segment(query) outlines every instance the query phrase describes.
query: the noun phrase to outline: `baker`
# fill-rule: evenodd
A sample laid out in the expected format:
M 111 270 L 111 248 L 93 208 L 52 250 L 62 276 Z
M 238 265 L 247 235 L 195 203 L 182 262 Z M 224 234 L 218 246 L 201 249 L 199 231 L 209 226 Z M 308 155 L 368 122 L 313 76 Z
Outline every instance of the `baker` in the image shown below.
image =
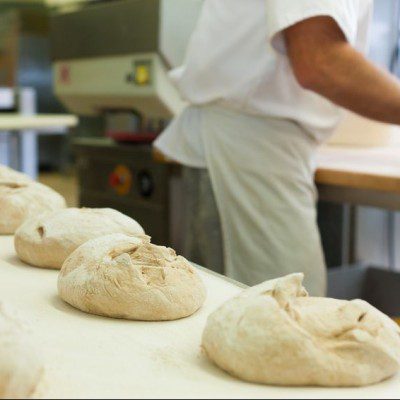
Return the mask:
M 188 214 L 186 257 L 209 267 L 221 266 L 228 276 L 250 285 L 295 272 L 305 272 L 305 286 L 312 295 L 324 295 L 326 290 L 326 271 L 316 219 L 316 190 L 314 185 L 315 157 L 319 145 L 328 139 L 341 119 L 341 107 L 369 118 L 400 125 L 400 85 L 397 80 L 368 61 L 363 54 L 367 50 L 368 29 L 372 13 L 372 0 L 205 0 L 201 15 L 189 44 L 184 65 L 170 72 L 172 79 L 190 106 L 175 119 L 155 143 L 156 148 L 184 166 Z

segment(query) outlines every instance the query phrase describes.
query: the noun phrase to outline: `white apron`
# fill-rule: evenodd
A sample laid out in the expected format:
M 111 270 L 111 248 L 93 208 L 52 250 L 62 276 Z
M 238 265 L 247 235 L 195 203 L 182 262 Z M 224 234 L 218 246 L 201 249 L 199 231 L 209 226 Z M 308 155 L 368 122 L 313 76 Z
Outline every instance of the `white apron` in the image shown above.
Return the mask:
M 201 145 L 194 146 L 198 154 L 191 154 L 190 160 L 197 160 L 196 165 L 203 159 L 209 172 L 221 220 L 224 251 L 225 269 L 228 276 L 249 285 L 254 285 L 264 281 L 296 272 L 305 272 L 305 286 L 312 295 L 324 296 L 326 289 L 326 271 L 316 218 L 316 192 L 314 182 L 314 160 L 318 144 L 296 123 L 286 120 L 248 115 L 216 105 L 189 107 L 171 126 L 169 130 L 194 129 Z M 168 131 L 158 144 L 168 156 Z M 185 145 L 181 142 L 175 145 Z

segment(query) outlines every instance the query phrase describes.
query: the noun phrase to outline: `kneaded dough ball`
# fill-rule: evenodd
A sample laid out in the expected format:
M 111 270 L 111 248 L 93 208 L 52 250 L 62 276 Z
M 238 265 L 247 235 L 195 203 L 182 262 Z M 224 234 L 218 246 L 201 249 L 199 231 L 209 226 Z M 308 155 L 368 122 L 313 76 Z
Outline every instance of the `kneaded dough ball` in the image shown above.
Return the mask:
M 174 320 L 186 317 L 196 312 L 204 304 L 206 293 L 203 283 L 195 270 L 187 260 L 179 256 L 171 249 L 151 244 L 147 238 L 141 239 L 120 234 L 114 234 L 92 240 L 79 247 L 65 262 L 59 275 L 58 286 L 59 295 L 64 301 L 85 312 L 109 317 L 135 320 L 154 321 Z
M 400 363 L 400 328 L 389 318 L 364 301 L 359 300 L 349 301 L 309 297 L 302 285 L 303 274 L 295 274 L 281 279 L 270 281 L 250 289 L 226 303 L 209 317 L 203 336 L 203 348 L 210 359 L 221 368 L 231 374 L 246 381 L 273 385 L 298 386 L 355 387 L 377 383 L 391 377 L 399 371 Z
M 44 212 L 64 208 L 66 207 L 65 199 L 59 194 L 50 188 L 46 186 L 36 182 L 0 181 L 0 235 L 12 235 L 26 219 Z
M 20 260 L 37 267 L 60 269 L 67 257 L 81 245 L 92 239 L 114 233 L 121 233 L 134 236 L 139 235 L 144 235 L 144 230 L 135 220 L 113 209 L 85 209 L 69 208 L 39 215 L 28 219 L 17 231 L 15 235 L 15 248 Z
M 0 164 L 0 181 L 4 181 L 23 182 L 32 182 L 32 179 L 27 175 L 12 169 L 4 165 Z
M 19 320 L 14 317 L 12 311 L 0 303 L 0 399 L 5 399 L 14 398 L 19 399 L 35 397 L 44 375 L 44 366 L 37 350 L 31 340 L 30 334 Z

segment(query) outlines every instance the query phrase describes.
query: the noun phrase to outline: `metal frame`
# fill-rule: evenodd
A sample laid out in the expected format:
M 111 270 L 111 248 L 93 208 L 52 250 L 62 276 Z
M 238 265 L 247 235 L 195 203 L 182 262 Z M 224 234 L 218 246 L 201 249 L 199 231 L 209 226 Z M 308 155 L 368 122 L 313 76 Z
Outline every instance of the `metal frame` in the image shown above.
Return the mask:
M 393 211 L 400 211 L 400 192 L 396 193 L 395 192 L 361 189 L 351 187 L 331 185 L 326 185 L 318 185 L 319 195 L 321 200 L 339 203 L 345 203 L 347 204 L 380 208 Z
M 355 255 L 356 221 L 355 211 L 357 206 L 363 206 L 379 208 L 387 210 L 388 228 L 387 227 L 388 246 L 387 250 L 388 258 L 388 268 L 393 271 L 396 269 L 396 243 L 395 245 L 396 232 L 395 219 L 396 211 L 400 211 L 400 193 L 395 192 L 361 189 L 351 187 L 322 184 L 318 186 L 320 200 L 336 203 L 344 204 L 345 206 L 343 229 L 343 239 L 342 243 L 343 257 L 343 265 L 348 265 L 357 262 Z
M 72 12 L 52 15 L 51 24 L 51 43 L 53 60 L 58 61 L 116 56 L 124 54 L 146 53 L 157 52 L 159 47 L 160 0 L 130 0 L 128 1 L 116 1 L 96 4 L 89 7 L 85 7 Z
M 0 134 L 3 138 L 0 153 L 0 162 L 23 172 L 30 176 L 31 178 L 36 179 L 38 175 L 38 135 L 36 131 L 30 130 L 22 130 L 18 131 L 2 132 Z M 36 114 L 37 108 L 37 101 L 35 89 L 30 88 L 23 88 L 14 91 L 14 107 L 20 115 L 32 115 Z M 6 90 L 10 90 L 8 87 Z

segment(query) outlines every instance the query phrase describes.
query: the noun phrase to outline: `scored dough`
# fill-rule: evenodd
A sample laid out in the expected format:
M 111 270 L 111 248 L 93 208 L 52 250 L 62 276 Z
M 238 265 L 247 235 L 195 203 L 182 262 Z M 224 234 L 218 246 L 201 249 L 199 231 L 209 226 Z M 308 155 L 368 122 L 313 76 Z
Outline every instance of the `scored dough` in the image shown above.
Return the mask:
M 144 230 L 135 220 L 113 209 L 84 209 L 71 208 L 67 209 L 54 211 L 30 218 L 18 229 L 15 235 L 15 248 L 20 260 L 37 267 L 60 269 L 67 257 L 81 245 L 92 239 L 114 233 L 121 233 L 133 236 L 144 235 Z
M 8 235 L 13 234 L 26 219 L 44 212 L 60 209 L 66 207 L 65 199 L 59 194 L 47 186 L 31 181 L 23 182 L 15 181 L 0 181 L 0 235 Z
M 218 366 L 234 376 L 250 382 L 288 386 L 312 386 L 345 387 L 362 386 L 380 382 L 396 374 L 400 367 L 400 329 L 396 323 L 367 303 L 361 300 L 347 301 L 309 297 L 302 285 L 303 274 L 295 274 L 287 277 L 267 282 L 245 291 L 237 297 L 227 302 L 209 317 L 203 336 L 203 348 L 208 357 Z
M 203 304 L 206 297 L 205 286 L 195 270 L 187 260 L 179 256 L 171 249 L 151 244 L 147 238 L 139 238 L 131 237 L 121 234 L 114 234 L 92 240 L 79 247 L 65 262 L 59 275 L 58 286 L 59 295 L 64 301 L 85 312 L 103 316 L 136 320 L 153 321 L 162 321 L 179 319 L 194 314 Z
M 14 170 L 4 165 L 0 164 L 0 181 L 23 182 L 32 182 L 32 180 L 29 176 L 22 173 Z
M 44 366 L 38 352 L 30 338 L 30 334 L 19 320 L 13 316 L 13 312 L 0 303 L 0 399 L 5 399 L 14 398 L 19 399 L 36 397 L 39 386 L 43 380 L 44 370 Z

